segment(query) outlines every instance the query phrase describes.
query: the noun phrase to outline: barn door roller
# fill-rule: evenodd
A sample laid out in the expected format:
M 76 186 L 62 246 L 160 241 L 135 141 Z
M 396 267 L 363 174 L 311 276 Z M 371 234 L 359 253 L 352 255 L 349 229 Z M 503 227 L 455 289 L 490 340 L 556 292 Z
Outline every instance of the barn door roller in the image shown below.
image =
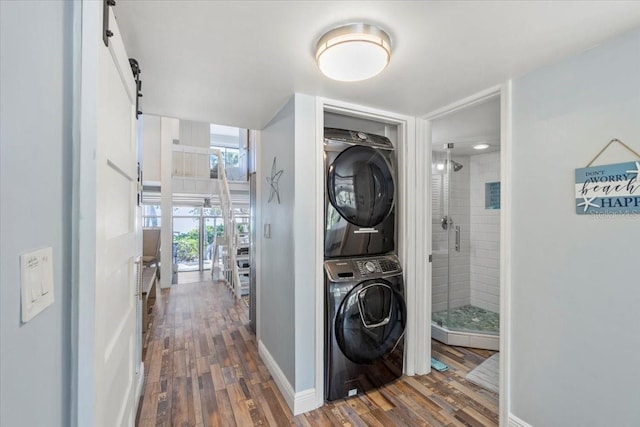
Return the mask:
M 139 100 L 142 96 L 141 87 L 142 89 L 142 82 L 140 78 L 141 70 L 138 61 L 134 58 L 129 58 L 129 62 L 135 79 L 136 91 L 136 117 L 137 119 L 142 112 L 139 106 Z
M 109 28 L 109 7 L 117 5 L 115 0 L 103 0 L 103 41 L 106 47 L 109 45 L 109 38 L 113 36 L 113 32 Z

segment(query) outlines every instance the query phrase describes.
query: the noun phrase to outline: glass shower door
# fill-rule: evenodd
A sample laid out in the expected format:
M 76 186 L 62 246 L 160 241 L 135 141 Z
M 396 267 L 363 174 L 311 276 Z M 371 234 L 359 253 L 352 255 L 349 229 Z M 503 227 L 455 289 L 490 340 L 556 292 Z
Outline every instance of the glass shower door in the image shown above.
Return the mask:
M 448 330 L 465 331 L 473 330 L 473 324 L 467 319 L 471 300 L 470 222 L 470 208 L 471 204 L 469 162 L 469 155 L 465 154 L 464 144 L 457 143 L 455 144 L 447 144 L 446 151 L 447 158 L 446 173 L 448 177 L 447 202 L 448 215 L 446 225 L 448 248 L 447 260 L 448 268 L 448 292 L 447 325 Z
M 446 148 L 434 149 L 432 155 L 433 160 L 432 169 L 432 284 L 432 322 L 441 327 L 447 327 L 449 318 L 449 253 L 450 241 L 448 229 L 449 225 L 449 195 L 448 152 Z
M 465 326 L 460 323 L 459 314 L 465 311 L 470 302 L 470 252 L 469 241 L 470 217 L 469 170 L 465 168 L 469 157 L 456 153 L 454 144 L 450 143 L 433 152 L 434 161 L 432 178 L 433 252 L 433 275 L 432 286 L 433 294 L 432 319 L 435 324 L 450 330 L 466 330 Z
M 441 149 L 433 152 L 432 198 L 433 234 L 432 320 L 437 325 L 452 331 L 489 334 L 497 334 L 499 327 L 499 317 L 497 313 L 486 309 L 485 304 L 478 304 L 478 294 L 486 293 L 488 276 L 493 271 L 487 266 L 496 261 L 492 259 L 485 259 L 490 251 L 484 249 L 493 235 L 489 231 L 497 227 L 497 223 L 488 223 L 490 217 L 500 214 L 494 210 L 488 211 L 485 207 L 485 183 L 471 174 L 472 164 L 478 169 L 490 167 L 487 161 L 478 160 L 471 147 L 462 143 L 448 144 Z M 475 249 L 472 257 L 472 239 Z

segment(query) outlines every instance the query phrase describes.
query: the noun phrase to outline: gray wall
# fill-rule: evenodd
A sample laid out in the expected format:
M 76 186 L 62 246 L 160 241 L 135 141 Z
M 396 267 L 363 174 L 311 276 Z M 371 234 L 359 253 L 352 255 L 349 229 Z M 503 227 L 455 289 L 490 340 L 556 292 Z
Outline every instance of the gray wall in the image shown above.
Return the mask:
M 271 238 L 262 238 L 262 247 L 258 249 L 261 257 L 260 281 L 261 285 L 260 296 L 260 320 L 261 340 L 293 387 L 295 386 L 295 351 L 294 318 L 295 314 L 294 253 L 293 225 L 294 219 L 294 103 L 293 97 L 262 131 L 260 155 L 261 170 L 256 179 L 263 180 L 260 211 L 257 233 L 263 233 L 263 224 L 270 224 Z M 274 156 L 276 160 L 276 169 L 284 171 L 279 180 L 280 205 L 275 198 L 268 204 L 271 188 L 265 180 L 271 173 Z
M 616 137 L 640 151 L 640 31 L 636 31 L 516 80 L 513 84 L 513 146 L 511 167 L 513 172 L 512 324 L 511 409 L 516 416 L 534 426 L 640 426 L 638 395 L 640 388 L 640 286 L 638 271 L 640 232 L 640 217 L 600 218 L 576 214 L 574 204 L 574 169 L 584 167 L 610 139 Z M 596 165 L 634 160 L 633 155 L 614 146 Z
M 298 392 L 314 388 L 316 351 L 315 344 L 316 335 L 315 322 L 315 296 L 316 284 L 315 279 L 316 257 L 316 215 L 318 204 L 323 203 L 323 195 L 315 195 L 315 173 L 317 165 L 315 130 L 315 98 L 307 95 L 295 94 L 295 147 L 294 151 L 295 165 L 294 251 L 295 267 L 295 334 L 296 364 L 295 375 L 296 381 L 294 389 Z
M 256 179 L 262 180 L 261 209 L 256 232 L 263 233 L 264 224 L 271 224 L 271 239 L 262 238 L 261 257 L 261 339 L 284 373 L 296 393 L 315 388 L 315 325 L 316 211 L 323 198 L 315 195 L 315 171 L 316 167 L 315 142 L 315 97 L 296 93 L 291 99 L 262 131 L 260 154 L 261 168 Z M 271 188 L 266 179 L 271 173 L 274 156 L 277 158 L 276 169 L 284 171 L 279 181 L 280 205 L 275 198 L 268 204 Z
M 71 185 L 72 53 L 72 2 L 0 1 L 0 110 L 1 114 L 0 205 L 1 238 L 0 275 L 0 377 L 0 426 L 68 426 L 70 422 L 70 284 Z M 26 324 L 20 325 L 20 287 L 19 254 L 47 246 L 53 246 L 55 302 Z

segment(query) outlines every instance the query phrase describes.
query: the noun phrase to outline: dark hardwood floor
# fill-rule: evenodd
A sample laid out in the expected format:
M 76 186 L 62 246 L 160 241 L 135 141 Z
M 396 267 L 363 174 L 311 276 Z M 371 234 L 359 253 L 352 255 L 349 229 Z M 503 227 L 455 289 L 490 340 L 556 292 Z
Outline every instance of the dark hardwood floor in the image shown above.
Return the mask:
M 496 426 L 498 422 L 498 396 L 465 380 L 465 375 L 494 352 L 447 346 L 433 341 L 433 355 L 450 366 L 449 372 L 434 372 L 424 376 L 405 377 L 380 389 L 345 400 L 333 402 L 311 412 L 293 417 L 269 373 L 259 357 L 254 335 L 249 332 L 246 305 L 234 299 L 223 283 L 202 282 L 176 286 L 158 293 L 151 317 L 153 324 L 144 344 L 145 384 L 137 416 L 137 426 L 289 426 Z

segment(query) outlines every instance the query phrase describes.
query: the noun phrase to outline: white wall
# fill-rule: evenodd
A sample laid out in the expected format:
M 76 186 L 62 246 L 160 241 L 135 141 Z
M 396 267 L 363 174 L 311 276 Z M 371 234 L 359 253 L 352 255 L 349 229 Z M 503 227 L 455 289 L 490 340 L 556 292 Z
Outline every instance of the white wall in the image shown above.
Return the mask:
M 0 289 L 0 426 L 70 426 L 71 287 L 72 121 L 72 29 L 72 2 L 14 2 L 0 1 L 0 106 L 2 125 L 0 129 L 0 222 L 1 226 Z M 55 302 L 26 324 L 20 325 L 20 287 L 19 254 L 47 246 L 53 247 Z
M 175 176 L 210 178 L 209 156 L 207 154 L 174 152 L 172 164 L 173 172 Z M 179 144 L 203 148 L 209 148 L 210 144 L 210 123 L 195 122 L 186 120 L 179 120 Z
M 162 288 L 166 288 L 170 287 L 172 283 L 173 269 L 172 246 L 173 240 L 173 181 L 172 177 L 173 141 L 179 138 L 179 120 L 174 118 L 160 117 L 161 173 L 161 267 L 160 284 Z
M 205 148 L 209 148 L 211 136 L 209 123 L 189 121 L 187 120 L 180 120 L 179 127 L 180 136 L 179 141 L 180 144 Z
M 160 117 L 158 116 L 144 114 L 139 117 L 142 123 L 142 159 L 143 183 L 150 182 L 161 183 L 161 148 Z
M 161 130 L 161 117 L 145 114 L 141 116 L 143 127 L 143 180 L 146 182 L 150 181 L 158 183 L 162 181 Z M 205 148 L 209 148 L 210 132 L 210 124 L 180 120 L 172 124 L 173 128 L 171 137 L 178 140 L 180 144 Z M 172 153 L 172 160 L 170 164 L 173 168 L 174 173 L 179 176 L 194 176 L 195 169 L 199 170 L 198 176 L 209 177 L 209 160 L 207 156 L 188 154 L 183 167 L 183 153 Z M 173 148 L 173 139 L 169 142 Z M 198 162 L 197 169 L 194 162 Z
M 640 426 L 639 386 L 640 382 L 640 281 L 638 271 L 640 232 L 640 217 L 595 217 L 575 214 L 574 201 L 574 169 L 584 167 L 612 137 L 619 138 L 640 151 L 640 31 L 636 30 L 617 39 L 534 72 L 513 82 L 513 133 L 512 164 L 513 178 L 511 328 L 511 410 L 514 415 L 534 426 Z M 619 147 L 615 147 L 596 163 L 605 164 L 634 160 L 633 156 Z
M 500 181 L 500 151 L 484 154 L 470 156 L 470 231 L 470 273 L 471 277 L 470 304 L 499 314 L 500 300 L 500 209 L 485 209 L 485 183 Z

